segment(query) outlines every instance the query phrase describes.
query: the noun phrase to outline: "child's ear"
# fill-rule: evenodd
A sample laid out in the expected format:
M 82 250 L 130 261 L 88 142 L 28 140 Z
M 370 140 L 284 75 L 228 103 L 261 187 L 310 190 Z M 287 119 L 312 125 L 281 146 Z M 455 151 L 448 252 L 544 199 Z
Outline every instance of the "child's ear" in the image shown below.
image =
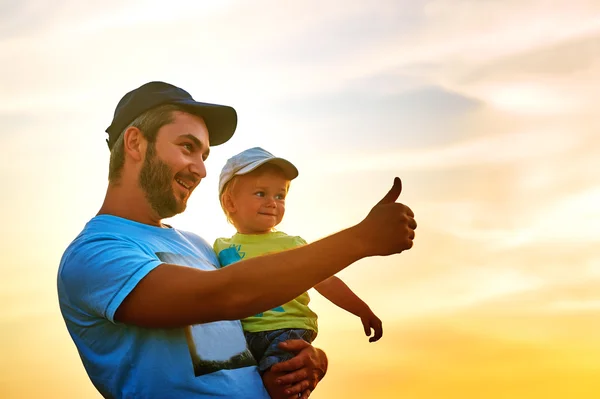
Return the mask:
M 223 206 L 227 211 L 229 213 L 235 213 L 236 209 L 235 204 L 229 192 L 226 192 L 222 194 L 222 202 Z

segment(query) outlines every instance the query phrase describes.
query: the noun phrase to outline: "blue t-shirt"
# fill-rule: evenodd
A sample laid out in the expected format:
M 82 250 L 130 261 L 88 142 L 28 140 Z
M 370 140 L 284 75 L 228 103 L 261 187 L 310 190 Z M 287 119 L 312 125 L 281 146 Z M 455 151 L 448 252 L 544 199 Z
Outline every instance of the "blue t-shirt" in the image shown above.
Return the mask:
M 116 322 L 113 317 L 119 306 L 140 280 L 163 262 L 207 270 L 215 270 L 218 261 L 212 248 L 199 236 L 171 228 L 160 228 L 109 215 L 100 215 L 89 221 L 83 230 L 63 254 L 58 273 L 58 293 L 61 312 L 90 379 L 103 396 L 110 398 L 256 398 L 269 399 L 256 366 L 256 362 L 247 348 L 240 321 L 221 321 L 190 326 L 185 328 L 151 329 Z

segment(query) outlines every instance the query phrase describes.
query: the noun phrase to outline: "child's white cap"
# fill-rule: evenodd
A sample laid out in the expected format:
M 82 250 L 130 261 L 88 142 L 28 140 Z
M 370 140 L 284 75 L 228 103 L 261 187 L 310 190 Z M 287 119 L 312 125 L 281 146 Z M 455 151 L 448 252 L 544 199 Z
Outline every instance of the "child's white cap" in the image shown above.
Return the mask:
M 219 180 L 219 196 L 225 186 L 234 176 L 247 174 L 265 163 L 271 163 L 280 167 L 284 173 L 287 179 L 292 180 L 297 177 L 299 172 L 293 164 L 285 159 L 277 157 L 265 150 L 259 147 L 255 147 L 246 150 L 228 159 L 221 172 Z

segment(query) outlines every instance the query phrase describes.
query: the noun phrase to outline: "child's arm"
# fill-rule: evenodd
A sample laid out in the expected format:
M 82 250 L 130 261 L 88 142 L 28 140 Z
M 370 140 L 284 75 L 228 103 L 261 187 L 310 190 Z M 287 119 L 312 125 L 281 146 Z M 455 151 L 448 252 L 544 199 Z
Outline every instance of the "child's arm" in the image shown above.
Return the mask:
M 371 328 L 375 331 L 373 337 L 369 338 L 369 342 L 374 342 L 380 339 L 383 333 L 381 320 L 372 312 L 368 305 L 357 296 L 342 280 L 335 276 L 332 276 L 313 287 L 322 295 L 336 305 L 361 318 L 366 336 L 371 336 Z

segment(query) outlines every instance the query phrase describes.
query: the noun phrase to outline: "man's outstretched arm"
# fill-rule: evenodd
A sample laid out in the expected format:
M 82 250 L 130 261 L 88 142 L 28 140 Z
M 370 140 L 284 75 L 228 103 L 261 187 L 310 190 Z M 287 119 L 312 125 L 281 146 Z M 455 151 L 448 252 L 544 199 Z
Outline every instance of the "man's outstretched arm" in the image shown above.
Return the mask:
M 396 177 L 393 187 L 379 203 L 375 205 L 364 220 L 354 226 L 307 245 L 286 251 L 241 261 L 218 270 L 204 271 L 193 268 L 168 264 L 158 266 L 142 279 L 120 305 L 115 315 L 117 321 L 148 327 L 162 328 L 177 327 L 220 320 L 237 320 L 280 305 L 292 299 L 361 258 L 379 255 L 384 256 L 401 252 L 412 247 L 416 225 L 413 212 L 407 206 L 395 202 L 401 191 L 401 181 Z

